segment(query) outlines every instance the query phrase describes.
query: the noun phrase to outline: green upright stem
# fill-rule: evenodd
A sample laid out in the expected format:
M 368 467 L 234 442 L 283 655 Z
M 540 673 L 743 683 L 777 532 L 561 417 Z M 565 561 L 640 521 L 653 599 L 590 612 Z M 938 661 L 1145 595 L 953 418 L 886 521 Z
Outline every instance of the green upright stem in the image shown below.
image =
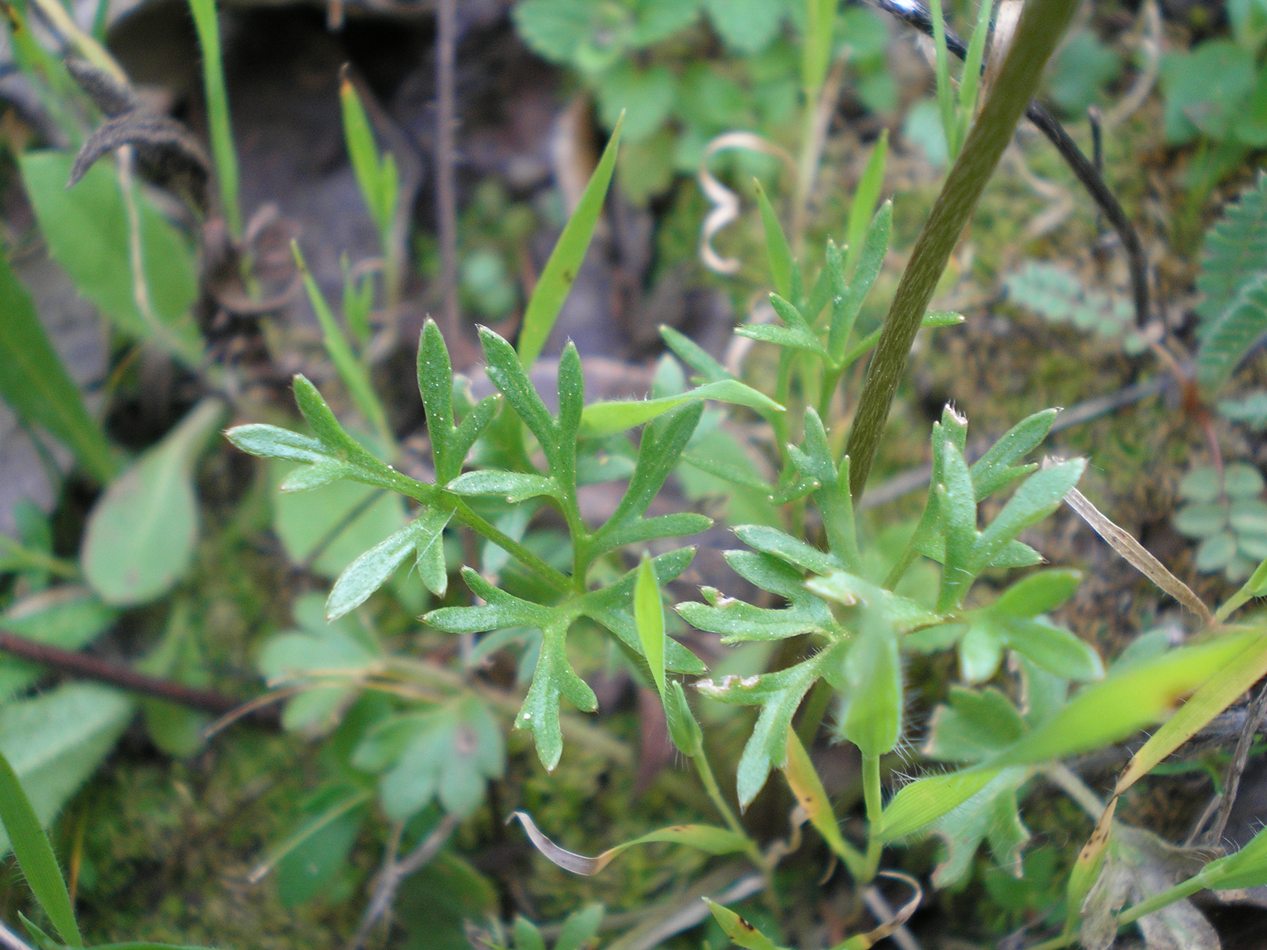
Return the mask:
M 864 802 L 868 828 L 867 845 L 863 875 L 860 883 L 869 883 L 875 876 L 878 869 L 883 846 L 879 833 L 883 812 L 882 789 L 880 773 L 880 756 L 863 753 L 862 758 L 862 770 Z
M 717 782 L 704 749 L 700 748 L 697 754 L 692 757 L 692 761 L 710 799 L 722 817 L 727 827 L 734 833 L 743 837 L 745 841 L 745 852 L 755 867 L 759 869 L 766 881 L 764 896 L 768 907 L 775 917 L 780 916 L 781 909 L 776 899 L 771 862 L 762 853 L 759 847 L 740 822 L 723 795 Z
M 846 450 L 852 459 L 851 488 L 856 503 L 865 485 L 898 384 L 904 374 L 910 348 L 936 286 L 957 241 L 1012 136 L 1015 127 L 1036 92 L 1043 69 L 1072 18 L 1078 0 L 1032 0 L 1024 7 L 1015 37 L 997 78 L 935 203 L 896 290 L 860 399 Z

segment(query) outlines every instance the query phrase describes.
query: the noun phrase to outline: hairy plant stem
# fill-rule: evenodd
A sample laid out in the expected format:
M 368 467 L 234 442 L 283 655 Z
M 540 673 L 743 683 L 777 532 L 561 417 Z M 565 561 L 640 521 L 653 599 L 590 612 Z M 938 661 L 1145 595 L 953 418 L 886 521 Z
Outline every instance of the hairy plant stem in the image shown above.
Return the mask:
M 1043 69 L 1072 18 L 1077 0 L 1033 0 L 1025 6 L 1012 44 L 978 118 L 973 125 L 912 252 L 911 259 L 900 280 L 869 369 L 846 447 L 852 460 L 851 488 L 856 504 L 865 486 L 897 387 L 904 374 L 911 345 L 945 266 L 985 187 L 1012 136 L 1014 129 L 1036 92 Z
M 882 790 L 879 755 L 862 753 L 862 775 L 865 812 L 868 828 L 867 844 L 863 874 L 859 883 L 865 884 L 873 880 L 879 867 L 879 863 L 883 848 L 883 843 L 878 833 L 883 814 Z

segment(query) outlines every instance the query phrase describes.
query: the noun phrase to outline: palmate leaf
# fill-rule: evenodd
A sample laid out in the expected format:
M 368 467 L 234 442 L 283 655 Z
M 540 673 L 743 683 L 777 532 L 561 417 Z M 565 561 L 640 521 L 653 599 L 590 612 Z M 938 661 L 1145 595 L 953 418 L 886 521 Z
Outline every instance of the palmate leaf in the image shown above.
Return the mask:
M 635 665 L 645 665 L 646 661 L 637 632 L 632 600 L 636 587 L 638 571 L 634 570 L 628 572 L 613 584 L 580 597 L 574 603 L 578 613 L 596 622 L 611 632 L 624 652 Z M 683 573 L 695 554 L 694 548 L 682 548 L 653 557 L 650 562 L 657 586 L 662 588 Z M 665 637 L 664 664 L 666 671 L 698 676 L 707 671 L 705 665 L 681 644 L 671 638 Z M 653 678 L 653 674 L 647 669 L 648 678 Z
M 806 634 L 837 635 L 840 629 L 829 608 L 821 599 L 805 589 L 803 572 L 768 554 L 749 551 L 728 551 L 725 555 L 727 562 L 736 573 L 753 584 L 784 599 L 787 605 L 777 608 L 760 607 L 727 597 L 709 586 L 701 590 L 706 603 L 688 602 L 676 604 L 675 609 L 684 619 L 698 629 L 721 635 L 723 643 L 746 642 L 783 639 Z
M 514 725 L 532 733 L 542 765 L 553 771 L 561 756 L 563 746 L 559 707 L 562 698 L 583 712 L 593 712 L 598 706 L 593 691 L 576 673 L 566 656 L 566 638 L 571 627 L 580 617 L 588 617 L 612 632 L 626 653 L 645 668 L 654 681 L 639 635 L 634 614 L 634 600 L 639 570 L 632 570 L 611 586 L 546 607 L 515 596 L 493 586 L 477 572 L 465 567 L 462 573 L 467 586 L 484 603 L 467 607 L 446 607 L 431 611 L 423 618 L 426 623 L 449 633 L 479 633 L 521 626 L 542 631 L 542 646 L 530 687 Z M 663 670 L 697 675 L 705 671 L 702 663 L 680 644 L 664 636 Z M 682 549 L 658 556 L 648 562 L 658 585 L 666 584 L 684 570 L 693 556 L 693 549 Z

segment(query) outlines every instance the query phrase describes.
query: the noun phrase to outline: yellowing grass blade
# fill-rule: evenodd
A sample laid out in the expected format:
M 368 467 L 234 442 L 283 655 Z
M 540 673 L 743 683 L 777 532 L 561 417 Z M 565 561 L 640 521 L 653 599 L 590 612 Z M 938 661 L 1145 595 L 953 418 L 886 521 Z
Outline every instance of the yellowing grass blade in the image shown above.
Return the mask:
M 787 760 L 783 768 L 785 778 L 810 822 L 819 832 L 832 850 L 841 860 L 855 878 L 861 877 L 864 866 L 864 856 L 846 842 L 841 834 L 827 794 L 807 752 L 793 729 L 789 728 L 787 734 Z
M 1256 682 L 1267 673 L 1267 629 L 1258 629 L 1241 652 L 1231 659 L 1192 694 L 1188 701 L 1160 726 L 1135 754 L 1119 777 L 1114 790 L 1115 796 L 1120 795 L 1244 694 Z

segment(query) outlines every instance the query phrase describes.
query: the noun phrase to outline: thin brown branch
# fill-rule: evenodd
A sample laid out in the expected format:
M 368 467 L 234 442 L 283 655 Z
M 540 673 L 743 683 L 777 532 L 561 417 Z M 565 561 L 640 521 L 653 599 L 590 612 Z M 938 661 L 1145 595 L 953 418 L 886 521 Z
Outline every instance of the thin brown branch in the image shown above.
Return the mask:
M 225 715 L 239 708 L 244 701 L 214 691 L 193 687 L 170 680 L 143 674 L 123 665 L 79 652 L 70 651 L 37 642 L 5 630 L 0 630 L 0 651 L 74 676 L 118 687 L 127 691 L 220 716 Z M 279 728 L 280 718 L 276 707 L 252 709 L 248 716 L 255 724 L 273 728 Z

